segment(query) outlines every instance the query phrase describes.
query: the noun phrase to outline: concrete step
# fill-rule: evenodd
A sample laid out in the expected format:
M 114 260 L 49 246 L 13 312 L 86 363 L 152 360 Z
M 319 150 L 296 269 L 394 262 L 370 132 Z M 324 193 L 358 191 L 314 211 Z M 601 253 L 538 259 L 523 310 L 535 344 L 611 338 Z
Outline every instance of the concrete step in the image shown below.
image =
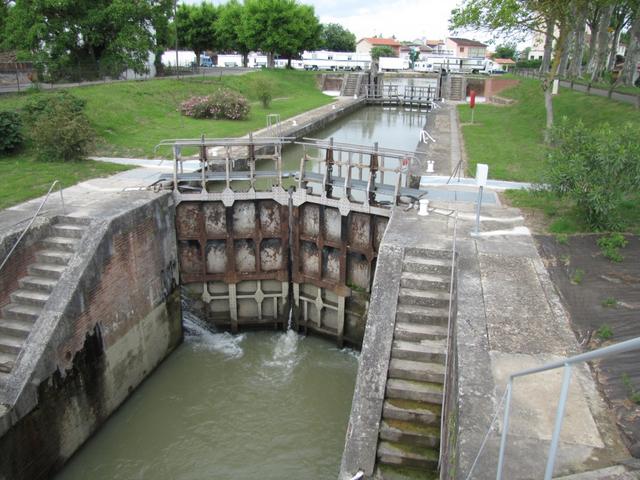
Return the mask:
M 393 399 L 410 400 L 438 404 L 442 404 L 442 400 L 443 388 L 442 384 L 396 379 L 388 379 L 386 387 L 386 399 Z
M 57 280 L 45 277 L 33 276 L 22 277 L 18 282 L 20 287 L 29 290 L 35 290 L 50 293 L 53 289 L 56 284 L 57 284 Z
M 45 263 L 50 263 L 60 265 L 67 265 L 69 261 L 73 256 L 73 253 L 68 252 L 60 250 L 42 250 L 36 253 L 36 258 L 38 262 Z
M 433 249 L 425 248 L 409 247 L 405 249 L 405 257 L 409 256 L 410 257 L 433 258 L 447 259 L 450 260 L 452 259 L 452 251 L 450 250 Z
M 90 225 L 91 219 L 86 217 L 66 216 L 59 216 L 56 220 L 56 225 L 67 225 L 72 224 L 70 225 L 86 226 Z
M 397 399 L 387 399 L 384 401 L 382 419 L 389 419 L 400 420 L 425 425 L 440 426 L 441 405 L 417 401 Z
M 432 290 L 449 292 L 451 283 L 450 275 L 422 273 L 403 272 L 401 278 L 401 287 L 420 290 Z
M 449 292 L 440 290 L 420 290 L 405 288 L 400 288 L 398 300 L 400 304 L 418 305 L 441 308 L 448 308 L 449 304 Z
M 554 477 L 555 480 L 634 480 L 640 478 L 640 472 L 636 471 L 629 471 L 624 465 L 616 465 L 610 467 L 584 472 L 569 475 L 560 477 Z
M 27 321 L 33 323 L 37 320 L 41 313 L 42 309 L 34 306 L 15 304 L 10 304 L 2 309 L 2 317 L 11 320 L 22 320 Z
M 402 466 L 381 464 L 377 468 L 374 474 L 374 478 L 381 480 L 438 480 L 439 476 L 435 470 L 431 468 L 427 469 Z
M 14 337 L 25 338 L 29 335 L 33 326 L 32 322 L 26 320 L 8 319 L 4 318 L 0 318 L 0 334 L 4 334 L 14 336 Z
M 0 352 L 10 354 L 16 355 L 17 356 L 20 352 L 24 343 L 24 338 L 21 338 L 10 335 L 4 334 L 0 334 Z
M 59 279 L 66 268 L 66 266 L 59 265 L 47 263 L 36 263 L 29 266 L 27 270 L 30 275 L 44 277 L 54 279 Z
M 60 223 L 53 226 L 53 231 L 54 235 L 58 237 L 62 237 L 80 239 L 83 235 L 86 230 L 85 226 L 70 224 L 62 224 Z
M 402 322 L 397 322 L 394 333 L 394 339 L 399 340 L 417 341 L 426 340 L 437 340 L 446 339 L 447 335 L 447 327 L 442 325 L 432 325 L 416 323 Z
M 392 346 L 391 358 L 409 360 L 418 362 L 437 363 L 444 364 L 445 360 L 445 342 L 441 341 L 423 340 L 419 342 L 414 342 L 402 340 L 394 340 Z
M 429 469 L 437 467 L 438 459 L 438 452 L 434 449 L 427 447 L 418 447 L 386 441 L 380 441 L 377 452 L 378 461 L 383 464 L 392 465 L 408 466 Z
M 79 239 L 56 236 L 52 236 L 45 238 L 42 242 L 45 247 L 49 249 L 66 251 L 67 252 L 75 252 L 78 241 Z
M 28 305 L 32 305 L 38 307 L 44 307 L 49 297 L 49 293 L 32 290 L 20 289 L 11 293 L 10 295 L 12 302 L 19 304 Z
M 391 358 L 389 366 L 389 378 L 423 381 L 437 383 L 443 383 L 445 367 L 441 364 L 399 359 L 400 358 Z
M 438 447 L 440 440 L 440 430 L 439 426 L 429 426 L 411 423 L 407 421 L 391 419 L 386 419 L 381 422 L 379 434 L 381 440 L 402 443 L 406 443 L 411 445 L 433 447 Z
M 0 373 L 10 373 L 14 367 L 17 357 L 16 355 L 0 352 Z
M 418 305 L 398 304 L 396 312 L 396 318 L 398 322 L 416 323 L 434 325 L 446 326 L 448 322 L 448 308 L 437 308 Z
M 419 257 L 413 256 L 405 256 L 403 268 L 403 272 L 420 273 L 428 273 L 450 275 L 451 271 L 451 261 L 448 259 Z

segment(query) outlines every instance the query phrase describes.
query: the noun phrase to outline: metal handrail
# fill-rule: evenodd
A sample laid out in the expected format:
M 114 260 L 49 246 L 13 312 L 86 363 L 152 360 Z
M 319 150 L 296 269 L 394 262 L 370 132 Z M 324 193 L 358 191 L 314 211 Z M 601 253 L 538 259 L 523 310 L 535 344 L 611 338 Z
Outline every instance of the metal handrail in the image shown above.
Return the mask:
M 535 367 L 516 372 L 510 375 L 503 399 L 506 397 L 506 402 L 503 420 L 503 428 L 501 437 L 496 479 L 501 480 L 503 469 L 510 415 L 510 411 L 513 387 L 513 381 L 517 378 L 560 368 L 564 368 L 560 397 L 557 408 L 555 422 L 546 466 L 544 480 L 551 480 L 553 472 L 564 415 L 573 365 L 580 363 L 604 358 L 629 351 L 640 350 L 640 336 L 636 338 L 564 359 L 548 363 L 539 367 Z M 469 472 L 466 478 L 470 479 L 478 459 L 483 451 L 487 437 L 481 446 Z M 490 425 L 488 435 L 492 428 L 502 404 L 502 400 Z
M 457 232 L 458 212 L 456 209 L 454 219 L 454 224 L 451 267 L 448 311 L 447 338 L 445 352 L 445 365 L 443 391 L 443 408 L 441 413 L 440 432 L 441 437 L 444 429 L 445 418 L 448 412 L 446 399 L 448 394 L 448 375 L 451 358 L 450 351 L 452 340 L 452 322 L 453 300 L 455 273 L 457 242 Z M 442 465 L 444 446 L 444 442 L 440 441 L 439 449 L 438 470 Z
M 6 256 L 0 265 L 0 272 L 14 251 L 21 240 L 32 225 L 38 215 L 48 199 L 54 187 L 58 184 L 61 201 L 63 214 L 64 216 L 66 214 L 63 195 L 62 188 L 62 184 L 57 180 L 55 180 L 50 187 L 44 199 L 43 199 L 35 213 L 31 219 L 27 227 L 23 231 Z

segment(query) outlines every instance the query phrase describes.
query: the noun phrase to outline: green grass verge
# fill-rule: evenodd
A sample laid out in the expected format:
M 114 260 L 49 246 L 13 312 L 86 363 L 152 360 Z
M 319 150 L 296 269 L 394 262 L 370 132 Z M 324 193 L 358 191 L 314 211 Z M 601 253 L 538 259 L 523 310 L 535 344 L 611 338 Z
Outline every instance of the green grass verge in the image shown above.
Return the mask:
M 640 87 L 619 85 L 621 86 L 616 87 L 613 91 L 619 93 L 635 95 L 640 95 Z M 593 83 L 591 87 L 608 91 L 611 87 L 610 84 L 599 82 L 601 83 Z M 575 79 L 573 84 L 578 84 L 588 86 L 589 80 L 580 78 L 582 79 Z M 563 81 L 569 82 L 572 80 L 564 77 Z
M 244 75 L 236 76 L 188 78 L 181 80 L 169 79 L 84 86 L 71 89 L 73 94 L 86 100 L 86 113 L 98 136 L 96 149 L 93 153 L 101 156 L 154 157 L 154 146 L 164 138 L 196 138 L 204 134 L 208 137 L 234 137 L 243 135 L 266 126 L 266 114 L 277 113 L 284 119 L 332 102 L 333 98 L 323 95 L 316 86 L 316 73 L 282 70 L 261 70 Z M 7 157 L 0 157 L 0 174 L 4 185 L 0 193 L 0 209 L 43 194 L 54 179 L 59 179 L 65 187 L 93 177 L 106 175 L 128 169 L 124 166 L 93 162 L 62 163 L 37 161 L 28 145 L 21 153 Z M 221 86 L 238 91 L 247 97 L 251 104 L 251 112 L 248 119 L 241 121 L 213 120 L 200 120 L 182 116 L 177 110 L 180 103 L 191 96 L 206 95 Z M 274 86 L 272 105 L 266 109 L 259 103 L 255 90 L 256 81 L 260 78 L 267 78 Z M 0 96 L 0 110 L 20 109 L 32 96 L 33 92 Z M 51 92 L 42 92 L 37 95 L 47 95 Z M 170 153 L 158 152 L 165 156 Z

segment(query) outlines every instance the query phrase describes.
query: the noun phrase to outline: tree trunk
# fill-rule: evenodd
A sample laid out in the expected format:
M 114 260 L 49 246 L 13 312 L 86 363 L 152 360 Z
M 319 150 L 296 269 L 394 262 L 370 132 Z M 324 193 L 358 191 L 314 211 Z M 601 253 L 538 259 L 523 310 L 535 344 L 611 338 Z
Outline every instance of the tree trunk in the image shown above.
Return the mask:
M 292 68 L 291 61 L 292 63 L 292 59 L 290 55 L 287 60 L 287 69 L 291 69 Z
M 610 48 L 606 70 L 609 71 L 613 71 L 615 65 L 617 54 L 618 47 L 620 42 L 620 37 L 622 32 L 623 22 L 619 22 L 619 23 L 616 27 L 613 37 L 612 43 Z
M 591 82 L 594 82 L 600 79 L 606 66 L 608 49 L 609 35 L 608 29 L 614 9 L 613 3 L 604 10 L 601 16 L 598 29 L 599 33 L 598 35 L 595 54 L 592 55 L 590 67 L 591 77 Z
M 553 44 L 553 36 L 555 28 L 555 17 L 549 17 L 547 20 L 545 37 L 544 52 L 543 59 L 540 68 L 540 73 L 544 75 L 548 72 L 552 52 Z
M 557 73 L 559 77 L 564 78 L 567 74 L 567 69 L 572 42 L 573 36 L 574 34 L 572 30 L 566 35 L 565 44 L 563 47 L 563 52 Z
M 196 66 L 199 67 L 200 65 L 200 60 L 201 52 L 199 51 L 194 51 L 194 52 L 196 56 Z
M 582 73 L 582 63 L 584 51 L 584 47 L 586 24 L 586 11 L 582 8 L 578 8 L 573 38 L 574 40 L 571 54 L 572 54 L 568 75 L 572 78 L 580 77 Z
M 595 54 L 600 23 L 600 18 L 602 14 L 601 10 L 598 8 L 596 8 L 594 15 L 590 18 L 587 21 L 590 31 L 589 49 L 587 61 L 587 72 L 591 74 L 592 60 Z
M 242 63 L 244 68 L 247 68 L 248 66 L 248 52 L 242 52 Z
M 557 41 L 552 64 L 542 84 L 545 98 L 546 122 L 545 139 L 545 143 L 549 143 L 551 139 L 551 130 L 553 126 L 554 120 L 552 93 L 553 82 L 554 82 L 563 53 L 566 42 L 566 38 L 568 34 L 568 25 L 560 24 L 560 30 L 559 37 Z
M 640 4 L 639 4 L 634 14 L 631 27 L 629 31 L 629 43 L 625 55 L 625 61 L 622 72 L 619 78 L 624 85 L 633 86 L 634 76 L 635 76 L 636 66 L 640 56 Z
M 274 68 L 275 66 L 274 56 L 274 52 L 267 52 L 267 64 L 268 68 Z

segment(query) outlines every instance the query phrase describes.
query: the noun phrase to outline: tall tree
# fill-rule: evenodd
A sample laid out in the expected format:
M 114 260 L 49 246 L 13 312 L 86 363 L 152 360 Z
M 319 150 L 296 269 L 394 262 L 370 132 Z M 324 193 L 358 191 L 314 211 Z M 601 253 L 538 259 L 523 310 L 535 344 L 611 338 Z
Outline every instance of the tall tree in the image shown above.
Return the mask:
M 571 50 L 571 62 L 569 68 L 569 76 L 573 78 L 581 77 L 582 73 L 582 64 L 584 52 L 585 36 L 588 9 L 586 3 L 589 0 L 577 0 L 574 4 L 575 21 L 573 37 L 574 41 Z
M 213 4 L 205 3 L 198 5 L 180 5 L 177 11 L 176 20 L 177 32 L 180 45 L 187 47 L 195 52 L 197 65 L 200 65 L 200 57 L 202 53 L 208 50 L 214 50 L 217 48 L 216 21 L 218 17 L 218 9 Z
M 318 44 L 320 32 L 320 24 L 312 6 L 297 4 L 295 0 L 245 0 L 245 15 L 242 22 L 243 36 L 252 50 L 260 50 L 267 54 L 268 67 L 275 66 L 275 55 L 280 54 L 288 58 L 290 66 L 291 58 L 300 54 L 305 50 L 315 48 Z
M 550 130 L 553 125 L 553 103 L 551 89 L 562 55 L 565 44 L 565 39 L 571 27 L 571 7 L 574 0 L 561 1 L 555 0 L 465 0 L 461 6 L 453 10 L 450 22 L 452 30 L 464 28 L 484 29 L 503 35 L 526 32 L 537 32 L 546 33 L 551 30 L 551 35 L 555 37 L 555 47 L 551 66 L 542 83 L 542 87 L 545 95 L 546 125 L 547 129 L 545 139 L 550 140 Z M 559 35 L 555 36 L 555 28 L 549 29 L 550 21 L 556 27 Z
M 608 45 L 611 36 L 609 30 L 610 25 L 615 6 L 612 2 L 603 6 L 597 29 L 597 38 L 595 44 L 595 50 L 591 55 L 588 70 L 590 74 L 591 82 L 601 79 L 607 64 Z
M 618 78 L 620 83 L 622 83 L 628 86 L 632 86 L 634 81 L 634 77 L 636 74 L 637 65 L 640 61 L 640 0 L 635 0 L 632 5 L 631 26 L 629 30 L 629 42 L 627 46 L 625 57 L 625 61 L 621 75 Z
M 5 29 L 7 33 L 6 46 L 20 50 L 21 55 L 46 66 L 46 71 L 51 76 L 64 78 L 72 75 L 91 76 L 99 73 L 116 74 L 128 67 L 142 73 L 146 68 L 149 54 L 154 48 L 154 27 L 160 16 L 169 15 L 172 0 L 81 0 L 52 2 L 48 0 L 16 0 L 10 9 Z
M 243 58 L 243 65 L 245 68 L 248 64 L 248 56 L 250 49 L 248 39 L 243 35 L 244 31 L 241 27 L 245 13 L 244 6 L 236 0 L 231 0 L 219 7 L 219 15 L 215 26 L 218 37 L 220 50 L 229 51 L 233 51 L 241 54 Z
M 380 46 L 375 46 L 371 49 L 370 54 L 373 60 L 377 60 L 381 57 L 397 57 L 395 50 L 389 46 L 385 45 Z
M 516 58 L 516 49 L 517 47 L 515 43 L 506 43 L 508 44 L 503 44 L 496 46 L 495 51 L 494 58 L 512 59 L 515 60 Z
M 340 25 L 335 23 L 330 23 L 328 24 L 323 24 L 320 36 L 320 47 L 326 50 L 332 51 L 349 52 L 355 51 L 356 45 L 356 38 L 354 34 Z
M 5 27 L 6 19 L 9 13 L 9 4 L 2 0 L 0 0 L 0 50 L 2 49 L 6 34 L 5 33 Z

